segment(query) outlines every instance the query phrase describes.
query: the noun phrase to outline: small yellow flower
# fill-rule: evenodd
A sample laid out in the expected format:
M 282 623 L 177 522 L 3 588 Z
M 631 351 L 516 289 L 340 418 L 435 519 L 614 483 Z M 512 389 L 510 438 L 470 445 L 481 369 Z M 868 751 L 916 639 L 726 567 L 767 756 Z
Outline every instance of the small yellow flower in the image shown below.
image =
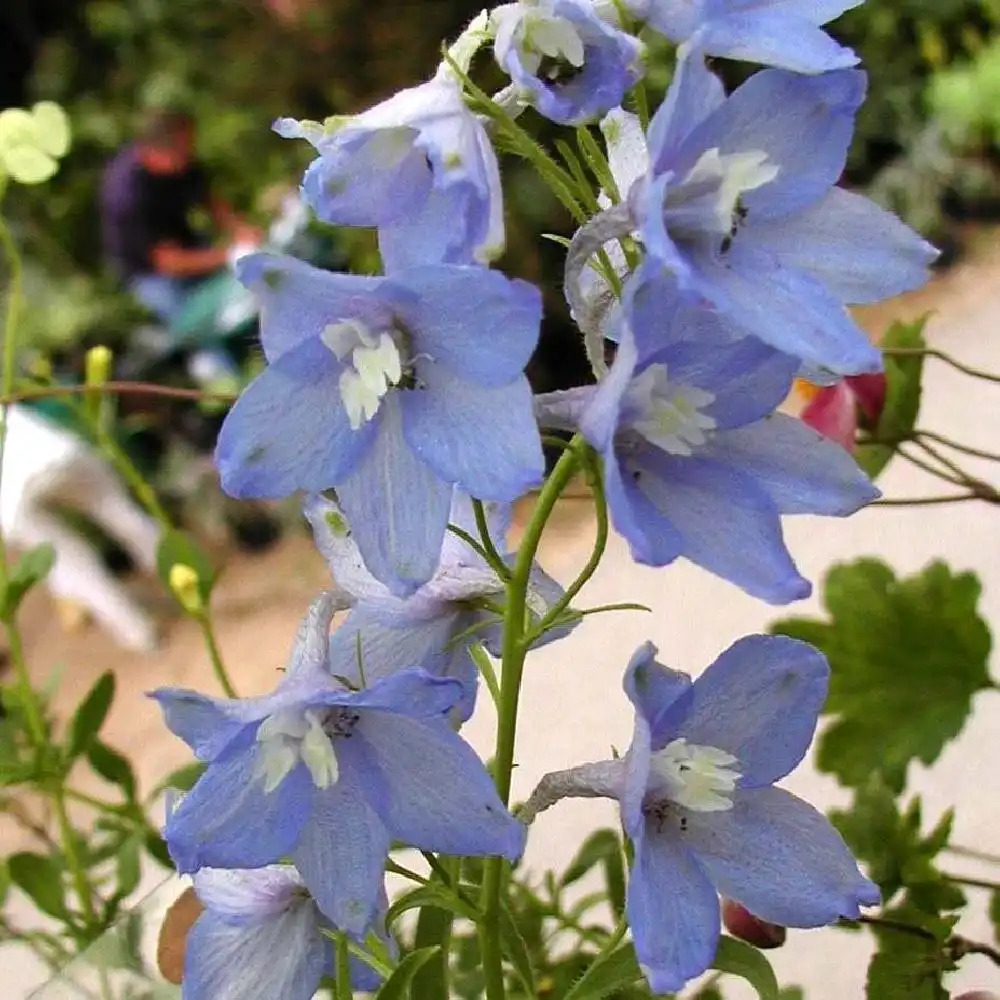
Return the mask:
M 20 108 L 8 108 L 0 112 L 0 170 L 21 184 L 39 184 L 51 178 L 58 171 L 58 162 L 70 149 L 71 135 L 69 119 L 62 108 L 54 102 L 44 101 L 35 104 L 30 111 Z

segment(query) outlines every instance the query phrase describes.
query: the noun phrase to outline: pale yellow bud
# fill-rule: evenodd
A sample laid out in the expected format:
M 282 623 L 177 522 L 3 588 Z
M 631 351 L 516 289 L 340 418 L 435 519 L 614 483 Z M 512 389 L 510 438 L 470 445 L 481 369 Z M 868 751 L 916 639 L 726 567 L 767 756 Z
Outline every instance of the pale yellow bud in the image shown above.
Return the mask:
M 169 584 L 172 591 L 186 612 L 196 616 L 201 614 L 204 610 L 204 605 L 199 587 L 199 578 L 196 570 L 186 564 L 176 563 L 171 567 L 169 575 Z

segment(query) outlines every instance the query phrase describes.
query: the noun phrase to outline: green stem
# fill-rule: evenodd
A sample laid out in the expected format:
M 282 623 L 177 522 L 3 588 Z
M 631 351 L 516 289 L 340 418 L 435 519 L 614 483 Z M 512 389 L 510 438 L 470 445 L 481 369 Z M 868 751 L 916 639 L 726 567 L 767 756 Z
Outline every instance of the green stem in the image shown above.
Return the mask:
M 3 369 L 0 375 L 0 391 L 4 397 L 9 396 L 13 390 L 18 340 L 17 335 L 23 301 L 23 266 L 15 241 L 5 221 L 0 216 L 0 240 L 10 273 L 3 333 Z M 34 747 L 39 748 L 45 744 L 47 736 L 42 708 L 38 697 L 31 684 L 16 612 L 4 622 L 7 630 L 10 655 L 15 671 L 20 702 L 24 710 L 29 736 Z M 1 489 L 8 428 L 9 403 L 4 401 L 0 415 L 0 485 Z M 6 540 L 0 526 L 0 591 L 5 590 L 10 578 Z
M 970 366 L 960 361 L 943 351 L 933 348 L 885 348 L 882 353 L 887 357 L 928 357 L 940 360 L 966 375 L 1000 384 L 1000 375 Z
M 962 486 L 966 485 L 964 479 L 959 478 L 945 471 L 941 470 L 904 449 L 903 445 L 899 445 L 896 450 L 899 456 L 914 466 L 943 481 L 953 485 Z
M 955 844 L 947 844 L 942 850 L 948 853 L 963 857 L 971 858 L 993 864 L 1000 864 L 1000 855 L 961 845 Z
M 603 556 L 607 544 L 609 529 L 607 505 L 603 487 L 602 471 L 596 455 L 589 451 L 584 454 L 584 460 L 587 480 L 594 499 L 597 519 L 596 536 L 590 557 L 576 579 L 571 583 L 562 596 L 552 607 L 532 632 L 528 644 L 529 645 L 540 637 L 555 623 L 596 571 Z
M 65 797 L 65 789 L 60 786 L 51 791 L 60 833 L 61 844 L 67 867 L 70 873 L 88 931 L 98 928 L 99 923 L 94 903 L 93 892 L 77 850 L 76 834 L 70 822 L 66 808 Z
M 519 696 L 525 656 L 528 648 L 526 629 L 527 594 L 532 566 L 544 528 L 559 497 L 577 471 L 583 440 L 578 434 L 560 458 L 541 490 L 518 551 L 507 587 L 501 669 L 500 691 L 493 773 L 499 796 L 506 806 L 509 802 L 515 743 Z M 501 889 L 504 876 L 504 859 L 495 856 L 485 861 L 482 894 L 483 921 L 479 927 L 487 1000 L 505 1000 L 506 992 L 504 980 L 500 936 Z
M 942 873 L 947 880 L 959 885 L 993 891 L 1000 891 L 1000 882 L 989 880 L 969 877 L 946 873 Z
M 970 501 L 983 499 L 973 492 L 964 494 L 946 495 L 927 497 L 891 499 L 881 499 L 873 501 L 869 506 L 894 507 L 916 507 L 931 506 Z
M 566 995 L 564 1000 L 571 1000 L 580 990 L 598 969 L 608 961 L 611 955 L 623 939 L 627 929 L 626 919 L 623 915 L 618 921 L 614 930 L 590 965 L 573 987 Z
M 206 610 L 196 616 L 202 631 L 204 640 L 215 676 L 217 680 L 227 697 L 236 699 L 238 696 L 226 670 L 216 638 L 210 614 Z
M 472 501 L 475 519 L 482 546 L 487 556 L 488 563 L 498 574 L 502 580 L 508 580 L 510 576 L 510 571 L 496 547 L 491 537 L 484 504 L 481 500 L 473 499 Z
M 124 451 L 100 422 L 94 422 L 92 426 L 98 446 L 129 486 L 141 504 L 160 525 L 165 532 L 173 530 L 173 525 L 169 516 L 161 504 L 153 488 L 149 485 Z
M 120 814 L 126 814 L 130 811 L 128 805 L 110 803 L 74 789 L 68 788 L 63 788 L 63 794 L 68 798 L 87 805 L 99 812 L 106 812 Z
M 918 440 L 923 439 L 934 441 L 941 445 L 970 456 L 1000 462 L 1000 453 L 990 451 L 970 446 L 957 441 L 932 431 L 917 430 L 913 432 L 914 438 Z
M 343 933 L 338 933 L 336 944 L 336 969 L 335 992 L 336 1000 L 353 1000 L 353 992 L 350 973 L 350 951 L 347 936 Z

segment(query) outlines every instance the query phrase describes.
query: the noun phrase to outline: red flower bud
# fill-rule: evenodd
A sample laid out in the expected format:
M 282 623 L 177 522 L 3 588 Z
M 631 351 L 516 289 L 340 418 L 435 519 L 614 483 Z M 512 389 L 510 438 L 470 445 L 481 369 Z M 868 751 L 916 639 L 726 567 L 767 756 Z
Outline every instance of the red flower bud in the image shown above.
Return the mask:
M 854 394 L 845 379 L 833 386 L 820 389 L 801 413 L 801 420 L 823 435 L 841 445 L 845 450 L 853 451 L 857 429 L 857 418 Z
M 772 949 L 782 946 L 786 939 L 786 928 L 758 918 L 743 906 L 735 901 L 723 898 L 722 903 L 722 917 L 724 925 L 731 935 L 761 949 Z
M 864 418 L 867 425 L 873 427 L 877 424 L 885 405 L 887 390 L 887 384 L 886 375 L 879 373 L 850 376 L 845 380 L 849 385 L 854 395 L 857 406 Z

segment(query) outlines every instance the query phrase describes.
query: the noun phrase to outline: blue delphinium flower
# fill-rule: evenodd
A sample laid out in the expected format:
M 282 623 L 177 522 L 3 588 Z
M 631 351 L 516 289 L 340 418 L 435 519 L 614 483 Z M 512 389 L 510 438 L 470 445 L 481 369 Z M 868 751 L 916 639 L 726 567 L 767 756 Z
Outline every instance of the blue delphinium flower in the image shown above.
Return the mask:
M 168 818 L 164 838 L 180 872 L 193 872 L 203 867 L 256 868 L 290 857 L 324 915 L 343 931 L 359 935 L 371 924 L 377 910 L 386 855 L 392 840 L 451 855 L 520 857 L 525 829 L 508 814 L 479 758 L 452 730 L 446 718 L 464 693 L 459 681 L 432 677 L 421 669 L 408 668 L 360 689 L 348 688 L 327 673 L 330 620 L 339 603 L 329 594 L 315 601 L 300 630 L 288 671 L 271 696 L 240 700 L 212 699 L 187 690 L 161 689 L 153 693 L 163 709 L 168 727 L 190 745 L 208 768 Z
M 429 578 L 436 567 L 455 484 L 483 500 L 513 501 L 540 481 L 545 467 L 524 369 L 537 340 L 541 313 L 540 293 L 531 285 L 482 268 L 445 265 L 409 269 L 385 278 L 328 273 L 291 258 L 256 253 L 239 261 L 238 276 L 262 301 L 261 341 L 269 366 L 244 392 L 225 420 L 215 453 L 224 490 L 236 497 L 284 497 L 298 490 L 317 492 L 335 486 L 367 568 L 396 594 L 407 594 Z
M 497 32 L 493 47 L 497 62 L 510 76 L 522 99 L 532 103 L 543 116 L 559 124 L 576 125 L 591 121 L 620 104 L 626 93 L 641 76 L 641 45 L 638 40 L 599 17 L 591 0 L 519 0 L 493 9 L 490 18 Z
M 880 495 L 851 457 L 843 450 L 794 417 L 774 412 L 787 395 L 799 362 L 751 337 L 742 337 L 712 312 L 692 308 L 674 316 L 673 339 L 640 359 L 630 325 L 624 326 L 615 362 L 600 384 L 539 397 L 537 404 L 542 424 L 578 426 L 603 457 L 605 485 L 612 520 L 639 562 L 659 567 L 683 556 L 768 602 L 783 603 L 807 596 L 811 586 L 797 571 L 783 540 L 780 515 L 805 513 L 846 516 Z M 626 311 L 638 329 L 659 322 L 660 282 L 669 279 L 639 275 L 626 298 Z
M 335 975 L 333 940 L 323 934 L 334 926 L 322 915 L 293 866 L 271 865 L 252 870 L 202 869 L 193 875 L 194 890 L 205 908 L 191 928 L 186 939 L 182 1000 L 260 1000 L 263 996 L 289 1000 L 312 1000 L 323 977 Z M 368 965 L 351 958 L 352 986 L 358 990 L 375 990 L 381 980 Z
M 840 45 L 820 28 L 863 0 L 625 0 L 625 5 L 657 31 L 677 43 L 692 41 L 710 55 L 749 61 L 802 73 L 812 74 L 857 65 L 858 59 L 852 50 Z
M 301 189 L 305 199 L 322 220 L 337 225 L 377 227 L 379 246 L 386 272 L 423 264 L 487 262 L 501 254 L 504 244 L 502 191 L 496 157 L 482 123 L 465 105 L 458 81 L 445 70 L 430 81 L 401 91 L 362 114 L 330 118 L 324 123 L 279 119 L 274 128 L 282 137 L 307 139 L 320 154 L 306 172 Z
M 864 74 L 843 69 L 811 78 L 773 69 L 757 73 L 726 98 L 720 81 L 706 67 L 699 51 L 683 52 L 669 92 L 648 129 L 650 171 L 621 193 L 628 203 L 611 210 L 621 216 L 619 234 L 636 230 L 649 258 L 677 280 L 672 299 L 660 303 L 661 315 L 678 307 L 677 297 L 720 312 L 744 330 L 813 367 L 848 374 L 881 369 L 881 356 L 847 314 L 844 305 L 874 302 L 924 283 L 936 251 L 896 218 L 863 197 L 834 187 L 843 170 L 856 112 L 866 91 Z M 601 231 L 597 245 L 615 234 Z M 637 330 L 641 351 L 648 347 Z
M 755 635 L 741 639 L 727 650 L 695 681 L 656 662 L 656 647 L 646 642 L 631 658 L 623 684 L 636 712 L 633 739 L 626 757 L 581 765 L 545 776 L 521 811 L 525 822 L 566 797 L 605 797 L 619 800 L 623 826 L 635 849 L 625 909 L 639 962 L 654 994 L 671 993 L 710 967 L 720 938 L 720 892 L 761 919 L 783 926 L 816 927 L 860 915 L 859 907 L 879 904 L 879 889 L 861 874 L 846 845 L 828 820 L 807 803 L 773 784 L 795 769 L 809 746 L 827 693 L 829 666 L 821 654 L 806 643 L 784 637 Z
M 468 543 L 448 530 L 444 537 L 438 565 L 431 579 L 406 599 L 395 596 L 367 571 L 345 517 L 334 502 L 316 495 L 306 502 L 305 513 L 312 526 L 316 543 L 352 610 L 330 639 L 330 673 L 356 679 L 360 669 L 369 684 L 409 666 L 420 666 L 433 675 L 459 679 L 465 693 L 454 709 L 455 721 L 464 722 L 472 715 L 477 691 L 478 672 L 469 652 L 469 643 L 479 640 L 495 657 L 501 653 L 502 627 L 498 615 L 504 600 L 504 581 Z M 527 600 L 529 619 L 539 620 L 563 594 L 563 589 L 535 563 L 530 574 Z M 510 522 L 510 505 L 489 503 L 485 508 L 489 534 L 502 558 L 511 561 L 505 542 Z M 448 522 L 476 537 L 477 531 L 470 498 L 456 491 Z M 545 633 L 536 646 L 567 634 L 575 621 Z M 482 606 L 486 600 L 493 609 Z
M 640 963 L 655 994 L 677 990 L 708 967 L 716 953 L 720 918 L 717 891 L 740 903 L 761 919 L 785 926 L 814 927 L 859 915 L 859 906 L 879 904 L 879 889 L 860 873 L 845 844 L 828 820 L 803 800 L 773 785 L 798 765 L 810 743 L 826 695 L 829 669 L 824 657 L 807 644 L 783 637 L 749 636 L 730 647 L 695 681 L 656 662 L 656 647 L 647 643 L 631 658 L 624 687 L 635 708 L 635 733 L 625 761 L 620 800 L 623 825 L 636 848 L 628 890 L 627 915 Z

